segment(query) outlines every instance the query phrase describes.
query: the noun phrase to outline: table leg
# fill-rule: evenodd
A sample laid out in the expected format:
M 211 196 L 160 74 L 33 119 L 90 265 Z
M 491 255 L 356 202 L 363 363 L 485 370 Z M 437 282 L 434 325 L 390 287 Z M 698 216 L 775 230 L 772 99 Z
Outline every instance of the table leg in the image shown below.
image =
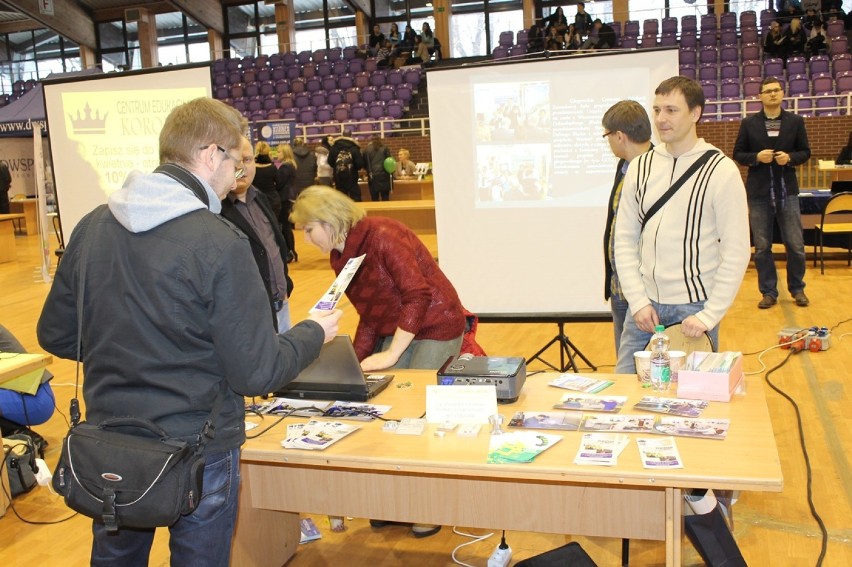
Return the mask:
M 682 490 L 677 488 L 666 488 L 666 567 L 676 567 L 682 565 L 682 539 L 683 533 L 682 494 Z

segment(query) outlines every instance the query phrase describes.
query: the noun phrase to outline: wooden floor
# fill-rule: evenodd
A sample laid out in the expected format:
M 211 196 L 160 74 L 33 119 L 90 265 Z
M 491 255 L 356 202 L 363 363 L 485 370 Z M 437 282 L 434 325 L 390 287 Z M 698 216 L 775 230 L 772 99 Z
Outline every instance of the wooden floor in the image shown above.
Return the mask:
M 852 430 L 848 386 L 852 355 L 852 321 L 852 284 L 852 270 L 839 260 L 831 262 L 824 276 L 809 267 L 807 291 L 813 303 L 809 308 L 797 308 L 786 295 L 770 311 L 757 310 L 756 272 L 750 267 L 736 303 L 723 322 L 721 349 L 756 352 L 777 343 L 776 333 L 781 327 L 833 326 L 830 351 L 797 355 L 769 378 L 799 403 L 813 474 L 814 503 L 830 535 L 823 566 L 852 566 L 852 439 L 844 434 Z M 821 550 L 820 532 L 807 504 L 805 468 L 793 408 L 779 395 L 768 390 L 767 395 L 785 477 L 784 493 L 744 493 L 735 508 L 735 535 L 749 565 L 813 566 Z M 422 540 L 414 539 L 404 527 L 372 530 L 365 519 L 350 519 L 344 533 L 331 533 L 326 517 L 314 517 L 324 537 L 301 547 L 289 565 L 294 567 L 343 566 L 385 567 L 407 565 L 452 566 L 451 551 L 467 540 L 446 527 L 438 535 Z M 23 522 L 10 509 L 0 521 L 0 565 L 86 566 L 90 543 L 89 520 L 80 517 L 50 525 L 70 515 L 59 498 L 42 487 L 14 502 Z M 0 320 L 29 350 L 39 350 L 34 330 L 49 284 L 41 281 L 37 236 L 17 236 L 17 261 L 0 264 Z M 490 354 L 530 356 L 556 334 L 556 325 L 481 324 L 478 339 Z M 296 320 L 334 279 L 325 257 L 304 243 L 300 233 L 297 237 L 300 261 L 290 266 L 296 289 L 291 310 Z M 59 359 L 51 366 L 59 410 L 49 422 L 35 428 L 51 442 L 47 462 L 53 466 L 67 425 L 64 418 L 73 389 L 74 364 Z M 615 359 L 610 324 L 589 323 L 567 326 L 567 333 L 580 350 L 604 371 L 612 371 Z M 510 532 L 507 539 L 518 561 L 572 541 L 572 536 Z M 577 537 L 582 546 L 600 566 L 620 566 L 620 541 Z M 631 565 L 655 566 L 664 563 L 663 543 L 635 541 L 631 543 Z M 462 548 L 456 556 L 466 564 L 482 567 L 499 541 L 497 534 L 484 542 Z M 158 534 L 150 565 L 169 565 L 165 536 Z M 354 333 L 357 316 L 346 302 L 342 331 Z M 770 368 L 783 360 L 786 351 L 775 349 L 763 356 L 763 364 Z M 756 355 L 746 357 L 746 371 L 759 372 L 764 368 Z M 685 546 L 687 565 L 701 565 L 700 559 L 687 542 Z M 435 251 L 435 237 L 423 236 L 428 246 Z M 555 348 L 545 356 L 554 363 L 559 357 Z M 539 362 L 530 369 L 545 368 Z

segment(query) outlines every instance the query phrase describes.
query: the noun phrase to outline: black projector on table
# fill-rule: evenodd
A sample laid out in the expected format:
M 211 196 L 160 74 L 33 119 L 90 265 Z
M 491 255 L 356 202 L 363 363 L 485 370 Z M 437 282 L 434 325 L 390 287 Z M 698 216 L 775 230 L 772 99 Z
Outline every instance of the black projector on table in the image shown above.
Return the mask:
M 437 374 L 437 385 L 495 385 L 497 398 L 498 403 L 511 403 L 516 401 L 525 382 L 526 372 L 525 360 L 521 357 L 504 357 L 474 356 L 466 354 L 457 357 L 450 357 L 439 370 Z

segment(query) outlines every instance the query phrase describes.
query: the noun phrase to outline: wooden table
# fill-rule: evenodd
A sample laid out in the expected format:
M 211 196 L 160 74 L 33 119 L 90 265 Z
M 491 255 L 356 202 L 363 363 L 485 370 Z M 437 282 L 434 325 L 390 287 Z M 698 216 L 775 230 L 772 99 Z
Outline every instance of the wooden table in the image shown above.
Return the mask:
M 434 200 L 416 200 L 402 201 L 393 200 L 389 201 L 369 201 L 357 203 L 365 210 L 367 216 L 383 216 L 393 218 L 401 222 L 417 234 L 436 234 L 435 204 Z
M 831 175 L 831 181 L 852 180 L 852 165 L 836 165 L 831 161 L 820 160 L 818 166 L 818 170 L 826 172 Z
M 28 235 L 33 235 L 38 233 L 38 222 L 37 218 L 38 212 L 38 200 L 34 198 L 28 199 L 10 199 L 10 211 L 13 213 L 19 213 L 24 215 L 24 233 Z
M 10 262 L 16 260 L 16 246 L 14 221 L 24 222 L 24 214 L 0 214 L 0 263 L 5 262 Z
M 434 187 L 432 179 L 426 180 L 409 179 L 407 180 L 394 180 L 391 196 L 391 200 L 434 200 Z M 361 192 L 362 200 L 366 202 L 371 200 L 367 182 L 359 182 L 359 187 Z
M 724 441 L 676 438 L 686 468 L 666 471 L 646 470 L 641 465 L 634 433 L 616 468 L 572 465 L 582 433 L 562 431 L 563 440 L 536 458 L 535 462 L 523 465 L 486 465 L 489 437 L 486 426 L 476 438 L 461 438 L 452 433 L 438 438 L 432 424 L 422 436 L 401 436 L 381 431 L 381 422 L 363 423 L 363 428 L 324 451 L 283 450 L 280 446 L 288 420 L 259 439 L 248 441 L 242 450 L 242 491 L 231 565 L 283 565 L 295 552 L 299 541 L 298 512 L 484 528 L 665 541 L 666 565 L 681 565 L 682 499 L 684 489 L 707 488 L 781 492 L 784 480 L 760 377 L 747 377 L 747 396 L 736 396 L 732 403 L 711 403 L 701 417 L 731 418 L 729 435 Z M 435 372 L 397 371 L 395 381 L 374 403 L 393 406 L 389 418 L 418 417 L 425 411 L 425 385 L 435 383 Z M 529 377 L 517 403 L 498 407 L 506 421 L 518 410 L 546 411 L 566 392 L 546 385 L 552 374 Z M 630 396 L 623 413 L 637 413 L 629 407 L 649 391 L 640 388 L 633 376 L 617 376 L 606 394 Z

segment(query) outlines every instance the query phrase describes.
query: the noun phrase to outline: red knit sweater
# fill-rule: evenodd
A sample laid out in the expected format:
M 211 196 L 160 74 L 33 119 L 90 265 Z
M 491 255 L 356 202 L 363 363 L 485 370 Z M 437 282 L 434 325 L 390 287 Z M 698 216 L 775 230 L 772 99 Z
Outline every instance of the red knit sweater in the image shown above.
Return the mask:
M 463 334 L 465 323 L 462 305 L 454 288 L 418 237 L 401 223 L 392 219 L 380 217 L 366 217 L 350 230 L 342 253 L 332 249 L 329 262 L 337 275 L 350 258 L 366 254 L 364 261 L 349 285 L 346 294 L 360 316 L 354 343 L 360 361 L 373 353 L 379 338 L 393 335 L 398 327 L 415 335 L 415 339 L 450 340 Z

